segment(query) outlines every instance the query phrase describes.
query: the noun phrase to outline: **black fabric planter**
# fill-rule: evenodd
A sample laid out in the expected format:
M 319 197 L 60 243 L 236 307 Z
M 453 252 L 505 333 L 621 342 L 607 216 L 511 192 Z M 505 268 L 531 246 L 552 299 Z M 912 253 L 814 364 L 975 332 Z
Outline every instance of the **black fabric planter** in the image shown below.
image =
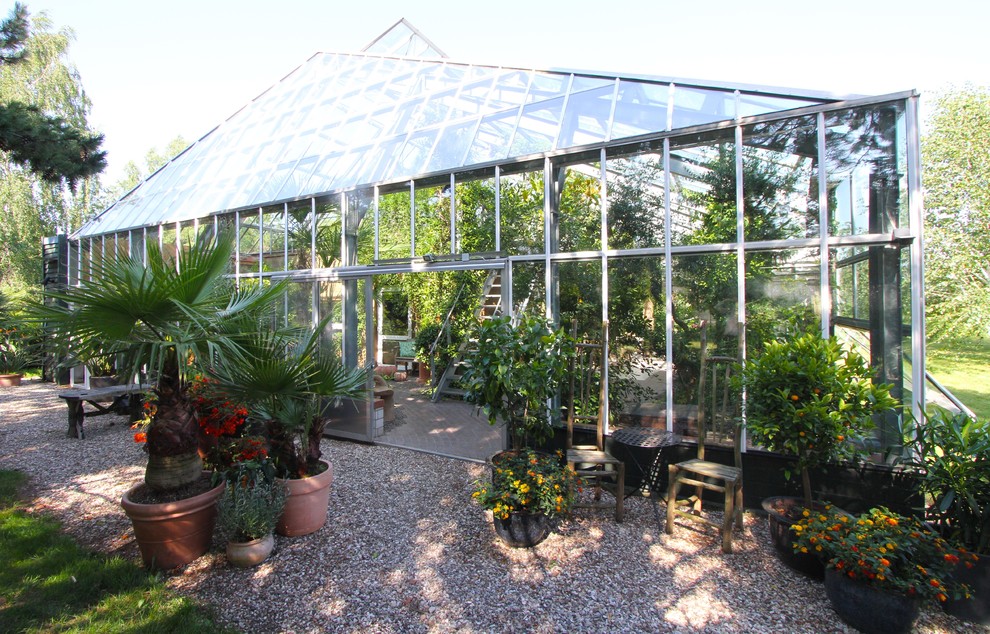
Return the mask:
M 493 517 L 494 530 L 501 540 L 509 546 L 515 548 L 532 547 L 543 541 L 550 532 L 550 520 L 544 513 L 530 513 L 514 512 L 505 520 Z
M 797 535 L 790 528 L 800 519 L 804 504 L 803 498 L 793 497 L 772 497 L 763 500 L 762 505 L 768 516 L 769 532 L 779 558 L 786 565 L 790 568 L 814 579 L 823 580 L 825 573 L 825 563 L 821 557 L 808 553 L 795 553 L 793 546 Z M 815 510 L 824 511 L 824 505 L 820 503 L 814 503 Z
M 972 596 L 968 599 L 950 599 L 943 603 L 944 611 L 962 620 L 974 623 L 986 625 L 990 624 L 990 556 L 982 554 L 972 568 L 966 568 L 961 562 L 953 573 L 953 579 L 969 586 Z

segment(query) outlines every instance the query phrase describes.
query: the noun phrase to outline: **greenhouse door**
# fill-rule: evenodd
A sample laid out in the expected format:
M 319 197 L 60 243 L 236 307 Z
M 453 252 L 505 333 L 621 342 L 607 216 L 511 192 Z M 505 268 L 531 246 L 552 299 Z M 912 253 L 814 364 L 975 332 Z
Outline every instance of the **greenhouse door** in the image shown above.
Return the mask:
M 371 276 L 322 283 L 320 303 L 322 316 L 333 315 L 327 327 L 330 338 L 345 367 L 352 368 L 369 368 L 374 365 L 373 348 L 375 331 L 367 326 L 374 323 L 372 311 L 372 285 Z M 325 435 L 329 436 L 370 442 L 373 438 L 375 420 L 372 396 L 373 392 L 373 381 L 369 372 L 366 395 L 359 399 L 344 399 L 337 404 L 326 403 L 326 412 L 330 419 L 325 428 Z

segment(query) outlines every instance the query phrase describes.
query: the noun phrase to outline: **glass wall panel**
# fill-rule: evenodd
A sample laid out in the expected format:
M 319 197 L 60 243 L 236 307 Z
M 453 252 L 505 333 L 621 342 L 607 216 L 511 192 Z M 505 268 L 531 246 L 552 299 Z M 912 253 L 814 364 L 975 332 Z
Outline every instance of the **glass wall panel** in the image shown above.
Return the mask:
M 180 233 L 178 237 L 178 244 L 180 249 L 184 252 L 189 251 L 196 244 L 197 236 L 196 224 L 194 220 L 188 220 L 180 223 Z
M 115 245 L 115 259 L 119 260 L 128 257 L 130 249 L 128 232 L 119 232 L 114 235 Z
M 82 251 L 81 256 L 81 279 L 84 281 L 89 281 L 93 279 L 92 272 L 92 257 L 93 251 L 92 246 L 93 242 L 93 238 L 81 238 Z
M 415 256 L 421 256 L 429 254 L 447 254 L 452 252 L 451 241 L 451 212 L 450 203 L 451 191 L 448 179 L 446 183 L 434 184 L 425 184 L 417 182 L 415 189 Z
M 756 358 L 762 351 L 766 342 L 783 337 L 791 337 L 808 332 L 821 333 L 820 265 L 819 248 L 780 251 L 761 251 L 747 252 L 745 258 L 746 280 L 746 334 L 747 358 Z
M 394 337 L 409 338 L 411 334 L 410 307 L 408 296 L 402 288 L 389 287 L 381 289 L 379 293 L 379 301 L 381 305 L 381 315 L 380 330 L 382 335 L 386 337 Z
M 674 431 L 688 438 L 696 437 L 698 408 L 700 396 L 698 383 L 702 367 L 702 345 L 708 357 L 716 355 L 739 358 L 739 334 L 736 253 L 713 253 L 715 254 L 675 256 L 673 262 L 673 367 Z
M 602 268 L 600 258 L 593 261 L 568 261 L 551 263 L 552 269 L 558 289 L 557 297 L 559 309 L 554 311 L 556 321 L 579 341 L 601 344 L 603 337 L 602 304 Z M 595 377 L 590 377 L 594 383 L 581 399 L 581 394 L 576 395 L 575 412 L 586 415 L 597 414 L 601 405 L 599 394 L 602 367 L 595 369 Z M 570 383 L 568 380 L 562 387 L 561 393 L 562 405 L 570 402 Z M 574 377 L 579 381 L 583 377 Z
M 819 234 L 818 150 L 816 117 L 809 116 L 748 126 L 744 128 L 743 177 L 745 240 L 752 241 L 815 237 Z
M 411 257 L 411 218 L 410 193 L 408 185 L 403 185 L 401 189 L 387 193 L 380 193 L 378 205 L 379 225 L 379 259 L 386 259 L 407 258 Z
M 176 242 L 177 236 L 174 223 L 164 224 L 159 226 L 159 239 L 163 255 L 167 261 L 174 261 L 177 250 L 177 244 Z M 100 250 L 102 254 L 102 244 Z
M 563 186 L 561 192 L 558 219 L 558 252 L 586 251 L 591 250 L 597 251 L 602 249 L 601 230 L 602 207 L 601 200 L 601 171 L 599 162 L 590 162 L 554 168 L 558 175 L 563 170 Z
M 495 250 L 495 177 L 465 181 L 458 180 L 455 185 L 456 243 L 456 252 L 466 253 L 490 252 Z
M 649 152 L 632 156 L 606 157 L 608 206 L 607 207 L 608 231 L 607 241 L 609 249 L 658 248 L 664 245 L 664 187 L 663 158 L 661 153 Z
M 371 264 L 375 258 L 374 243 L 374 189 L 364 189 L 347 193 L 347 232 L 346 239 L 351 246 L 348 249 L 347 264 Z
M 731 129 L 710 134 L 672 139 L 670 154 L 671 187 L 671 232 L 673 245 L 694 245 L 736 242 L 736 168 L 734 136 Z
M 316 199 L 316 238 L 315 242 L 316 250 L 315 256 L 317 269 L 343 265 L 342 254 L 342 219 L 340 195 L 332 195 Z
M 898 226 L 907 226 L 906 144 L 903 128 L 904 115 L 903 104 L 882 105 L 841 111 L 826 116 L 826 152 L 829 201 L 830 235 L 856 235 L 868 233 L 888 233 Z
M 520 117 L 510 149 L 509 156 L 524 156 L 530 154 L 548 151 L 554 148 L 559 128 L 564 101 L 562 97 L 551 100 L 534 103 L 525 106 Z
M 545 263 L 541 262 L 512 262 L 512 314 L 524 314 L 542 317 L 546 316 L 545 291 L 546 287 L 545 280 Z
M 832 277 L 831 281 L 833 321 L 836 317 L 850 320 L 863 320 L 864 324 L 869 318 L 869 258 L 865 247 L 846 247 L 831 250 L 831 263 Z
M 263 226 L 262 242 L 263 246 L 263 271 L 282 271 L 287 270 L 285 254 L 286 245 L 285 236 L 285 220 L 284 205 L 280 204 L 263 208 L 262 212 Z
M 666 428 L 666 342 L 664 261 L 662 257 L 649 257 L 610 259 L 608 264 L 609 288 L 609 381 L 610 427 L 636 426 Z
M 308 269 L 313 267 L 312 214 L 312 201 L 307 199 L 288 204 L 288 244 L 289 270 L 295 270 Z
M 316 282 L 318 290 L 319 313 L 317 317 L 318 323 L 323 320 L 329 319 L 321 336 L 321 346 L 328 346 L 339 359 L 342 353 L 343 309 L 343 284 L 339 282 L 332 282 L 323 281 Z
M 80 258 L 79 242 L 67 241 L 68 274 L 67 283 L 70 286 L 77 286 L 81 280 L 82 266 Z
M 238 228 L 239 236 L 239 250 L 240 274 L 256 273 L 261 271 L 261 264 L 259 254 L 261 234 L 259 222 L 259 214 L 257 210 L 240 211 Z
M 136 229 L 130 231 L 131 249 L 131 253 L 132 257 L 142 263 L 146 261 L 145 231 L 142 229 Z
M 509 255 L 536 254 L 544 252 L 544 220 L 543 216 L 544 198 L 544 187 L 543 170 L 515 174 L 502 174 L 500 180 L 501 249 Z
M 313 301 L 314 285 L 319 283 L 307 281 L 305 282 L 293 282 L 288 284 L 286 292 L 286 322 L 288 326 L 310 328 L 314 325 Z
M 217 224 L 221 235 L 227 235 L 233 238 L 236 234 L 235 219 L 235 214 L 225 214 L 218 217 Z M 232 255 L 231 270 L 234 271 L 234 262 L 236 259 L 236 254 Z M 148 241 L 152 240 L 153 236 L 150 230 L 147 236 Z

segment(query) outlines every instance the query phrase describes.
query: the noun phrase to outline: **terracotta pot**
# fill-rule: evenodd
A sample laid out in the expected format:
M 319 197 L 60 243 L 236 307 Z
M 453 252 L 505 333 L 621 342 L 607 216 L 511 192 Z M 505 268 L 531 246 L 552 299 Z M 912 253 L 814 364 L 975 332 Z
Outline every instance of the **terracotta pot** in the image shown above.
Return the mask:
M 860 581 L 852 579 L 834 569 L 828 569 L 825 574 L 825 585 L 826 593 L 833 608 L 843 621 L 865 634 L 897 634 L 910 632 L 919 612 L 920 602 L 915 598 L 883 591 Z
M 990 624 L 990 555 L 980 555 L 972 568 L 966 568 L 963 564 L 959 564 L 952 573 L 953 580 L 966 584 L 970 589 L 971 595 L 970 599 L 950 599 L 942 604 L 945 612 L 965 621 L 985 625 Z
M 247 568 L 256 566 L 265 561 L 271 554 L 274 548 L 274 536 L 269 534 L 264 537 L 246 542 L 229 541 L 226 548 L 227 559 L 232 566 L 240 568 Z
M 137 489 L 146 485 L 142 483 L 132 488 L 124 495 L 121 504 L 127 515 L 131 520 L 144 563 L 149 569 L 171 569 L 191 562 L 209 549 L 217 516 L 216 502 L 225 488 L 223 483 L 207 492 L 187 499 L 161 504 L 140 504 L 132 501 L 131 497 Z
M 305 535 L 318 531 L 326 522 L 328 511 L 330 486 L 333 480 L 333 470 L 329 463 L 321 461 L 327 468 L 322 473 L 307 478 L 278 480 L 287 486 L 289 493 L 282 515 L 276 527 L 276 533 L 285 536 L 298 536 Z
M 508 519 L 500 519 L 493 516 L 493 524 L 495 532 L 502 541 L 509 546 L 515 548 L 532 547 L 543 541 L 549 534 L 551 529 L 549 518 L 543 513 L 512 512 Z
M 18 386 L 21 384 L 22 374 L 0 374 L 0 387 L 9 387 Z
M 165 490 L 177 488 L 196 480 L 203 471 L 202 459 L 197 450 L 188 453 L 175 456 L 161 456 L 149 454 L 145 477 L 145 483 L 151 488 L 157 490 Z
M 762 506 L 768 517 L 768 523 L 770 535 L 779 559 L 790 568 L 814 579 L 823 580 L 825 573 L 825 562 L 821 557 L 808 553 L 796 553 L 793 547 L 796 537 L 791 528 L 800 518 L 805 505 L 802 497 L 769 497 L 762 501 Z M 813 505 L 815 510 L 822 511 L 825 505 L 816 501 Z

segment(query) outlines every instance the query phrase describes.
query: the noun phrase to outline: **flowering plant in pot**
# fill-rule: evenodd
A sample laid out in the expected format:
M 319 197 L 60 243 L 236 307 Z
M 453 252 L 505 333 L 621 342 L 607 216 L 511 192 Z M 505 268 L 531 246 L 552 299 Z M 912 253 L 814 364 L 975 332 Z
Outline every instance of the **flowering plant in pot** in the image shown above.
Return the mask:
M 546 320 L 522 314 L 515 325 L 507 315 L 481 322 L 471 337 L 477 341 L 477 349 L 464 354 L 465 369 L 462 379 L 468 401 L 476 404 L 485 413 L 492 426 L 500 421 L 508 426 L 509 436 L 514 449 L 545 441 L 552 433 L 552 420 L 548 401 L 555 396 L 567 372 L 569 360 L 575 353 L 574 340 L 562 329 L 554 329 Z
M 24 370 L 40 363 L 37 347 L 33 342 L 30 330 L 16 315 L 17 310 L 14 301 L 0 291 L 0 374 L 3 378 L 0 385 L 19 385 Z
M 492 460 L 492 476 L 490 481 L 477 481 L 471 497 L 484 508 L 492 511 L 496 531 L 510 546 L 531 546 L 545 538 L 549 531 L 549 519 L 569 512 L 573 502 L 573 493 L 576 474 L 564 463 L 562 454 L 548 455 L 528 449 L 498 453 Z
M 952 572 L 959 563 L 968 563 L 974 556 L 951 546 L 949 542 L 914 518 L 903 517 L 883 507 L 874 508 L 855 519 L 829 506 L 821 511 L 804 510 L 802 518 L 792 528 L 796 535 L 794 548 L 803 553 L 817 552 L 827 561 L 826 591 L 835 609 L 846 622 L 864 631 L 909 631 L 917 612 L 919 601 L 943 602 L 952 597 L 963 597 L 969 592 L 967 587 L 953 580 Z
M 945 604 L 946 611 L 967 621 L 990 624 L 990 423 L 974 419 L 961 412 L 953 412 L 938 408 L 922 421 L 909 423 L 906 428 L 910 458 L 905 463 L 919 471 L 919 487 L 926 497 L 925 517 L 939 533 L 978 557 L 975 562 L 956 571 L 956 578 L 970 584 L 973 596 L 971 601 L 950 600 Z
M 241 443 L 243 449 L 234 455 L 234 464 L 224 473 L 228 484 L 218 502 L 220 530 L 228 539 L 227 552 L 228 559 L 235 567 L 247 567 L 259 564 L 270 555 L 274 546 L 273 533 L 286 502 L 287 492 L 284 485 L 276 481 L 273 467 L 261 438 L 244 438 Z

